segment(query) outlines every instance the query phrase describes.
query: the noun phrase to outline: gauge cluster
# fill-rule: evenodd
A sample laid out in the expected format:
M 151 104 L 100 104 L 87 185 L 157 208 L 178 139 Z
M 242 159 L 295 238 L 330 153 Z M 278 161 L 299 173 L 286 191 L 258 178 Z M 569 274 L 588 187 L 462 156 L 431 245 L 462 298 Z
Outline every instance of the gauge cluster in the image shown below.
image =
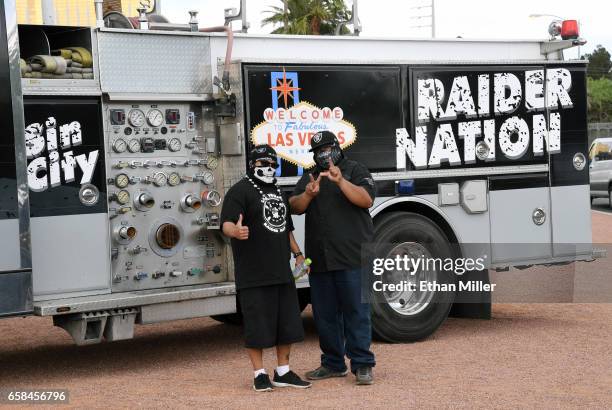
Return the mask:
M 108 148 L 106 162 L 107 166 L 109 201 L 109 230 L 112 236 L 111 257 L 113 291 L 126 291 L 199 284 L 226 281 L 228 276 L 225 261 L 225 247 L 220 235 L 219 216 L 223 198 L 220 162 L 217 156 L 214 129 L 214 119 L 202 105 L 197 103 L 131 102 L 120 103 L 108 102 L 105 107 L 105 142 Z

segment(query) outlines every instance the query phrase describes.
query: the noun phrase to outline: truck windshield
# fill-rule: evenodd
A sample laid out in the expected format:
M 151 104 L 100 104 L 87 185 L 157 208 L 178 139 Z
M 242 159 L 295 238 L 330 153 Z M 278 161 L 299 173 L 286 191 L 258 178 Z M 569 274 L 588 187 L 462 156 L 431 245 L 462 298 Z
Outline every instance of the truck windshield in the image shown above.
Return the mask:
M 596 141 L 592 145 L 589 154 L 589 158 L 592 160 L 612 160 L 612 140 L 600 141 Z

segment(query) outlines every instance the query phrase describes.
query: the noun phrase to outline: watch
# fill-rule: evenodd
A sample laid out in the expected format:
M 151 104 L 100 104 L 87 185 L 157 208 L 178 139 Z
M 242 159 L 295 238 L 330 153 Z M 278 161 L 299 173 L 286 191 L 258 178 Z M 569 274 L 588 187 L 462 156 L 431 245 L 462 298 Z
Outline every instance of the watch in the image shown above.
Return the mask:
M 303 253 L 301 251 L 297 251 L 299 252 L 293 253 L 294 258 L 297 258 L 299 256 L 303 256 Z

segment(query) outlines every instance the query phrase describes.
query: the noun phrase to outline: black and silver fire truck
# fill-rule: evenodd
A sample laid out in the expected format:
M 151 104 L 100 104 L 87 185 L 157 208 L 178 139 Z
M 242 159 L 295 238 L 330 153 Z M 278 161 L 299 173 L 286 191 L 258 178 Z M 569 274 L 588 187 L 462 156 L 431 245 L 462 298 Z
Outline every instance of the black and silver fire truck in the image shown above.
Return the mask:
M 289 192 L 313 161 L 308 149 L 311 136 L 319 130 L 334 131 L 348 156 L 371 169 L 378 196 L 371 210 L 377 242 L 393 244 L 382 257 L 417 251 L 434 256 L 460 255 L 468 244 L 483 244 L 489 257 L 485 270 L 472 273 L 486 280 L 487 270 L 592 260 L 586 113 L 586 62 L 563 59 L 563 50 L 583 43 L 572 21 L 554 24 L 558 37 L 539 41 L 444 39 L 378 39 L 350 36 L 301 36 L 236 34 L 225 28 L 200 29 L 194 13 L 189 24 L 174 24 L 151 14 L 129 19 L 118 13 L 98 17 L 98 28 L 16 24 L 14 1 L 0 4 L 0 116 L 0 316 L 31 315 L 50 316 L 80 344 L 132 338 L 135 325 L 211 315 L 223 321 L 237 320 L 234 278 L 227 242 L 219 228 L 219 212 L 225 191 L 245 174 L 248 146 L 268 142 L 281 156 L 277 180 Z M 420 340 L 436 330 L 454 307 L 454 297 L 434 291 L 383 293 L 373 305 L 373 327 L 377 335 L 388 341 Z M 482 318 L 490 311 L 490 295 L 483 292 L 476 301 Z M 303 307 L 308 304 L 308 282 L 298 282 Z M 294 217 L 297 238 L 303 238 L 303 217 Z M 434 281 L 438 272 L 427 272 Z

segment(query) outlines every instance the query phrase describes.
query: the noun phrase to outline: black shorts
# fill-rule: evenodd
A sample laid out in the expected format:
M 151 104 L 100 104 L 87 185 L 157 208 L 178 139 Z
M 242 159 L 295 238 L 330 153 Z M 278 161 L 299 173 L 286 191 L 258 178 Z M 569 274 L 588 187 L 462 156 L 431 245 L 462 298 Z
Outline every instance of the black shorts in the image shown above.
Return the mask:
M 237 293 L 243 317 L 245 343 L 245 347 L 262 349 L 280 345 L 295 343 L 304 340 L 304 332 L 295 283 L 291 283 L 241 289 Z

